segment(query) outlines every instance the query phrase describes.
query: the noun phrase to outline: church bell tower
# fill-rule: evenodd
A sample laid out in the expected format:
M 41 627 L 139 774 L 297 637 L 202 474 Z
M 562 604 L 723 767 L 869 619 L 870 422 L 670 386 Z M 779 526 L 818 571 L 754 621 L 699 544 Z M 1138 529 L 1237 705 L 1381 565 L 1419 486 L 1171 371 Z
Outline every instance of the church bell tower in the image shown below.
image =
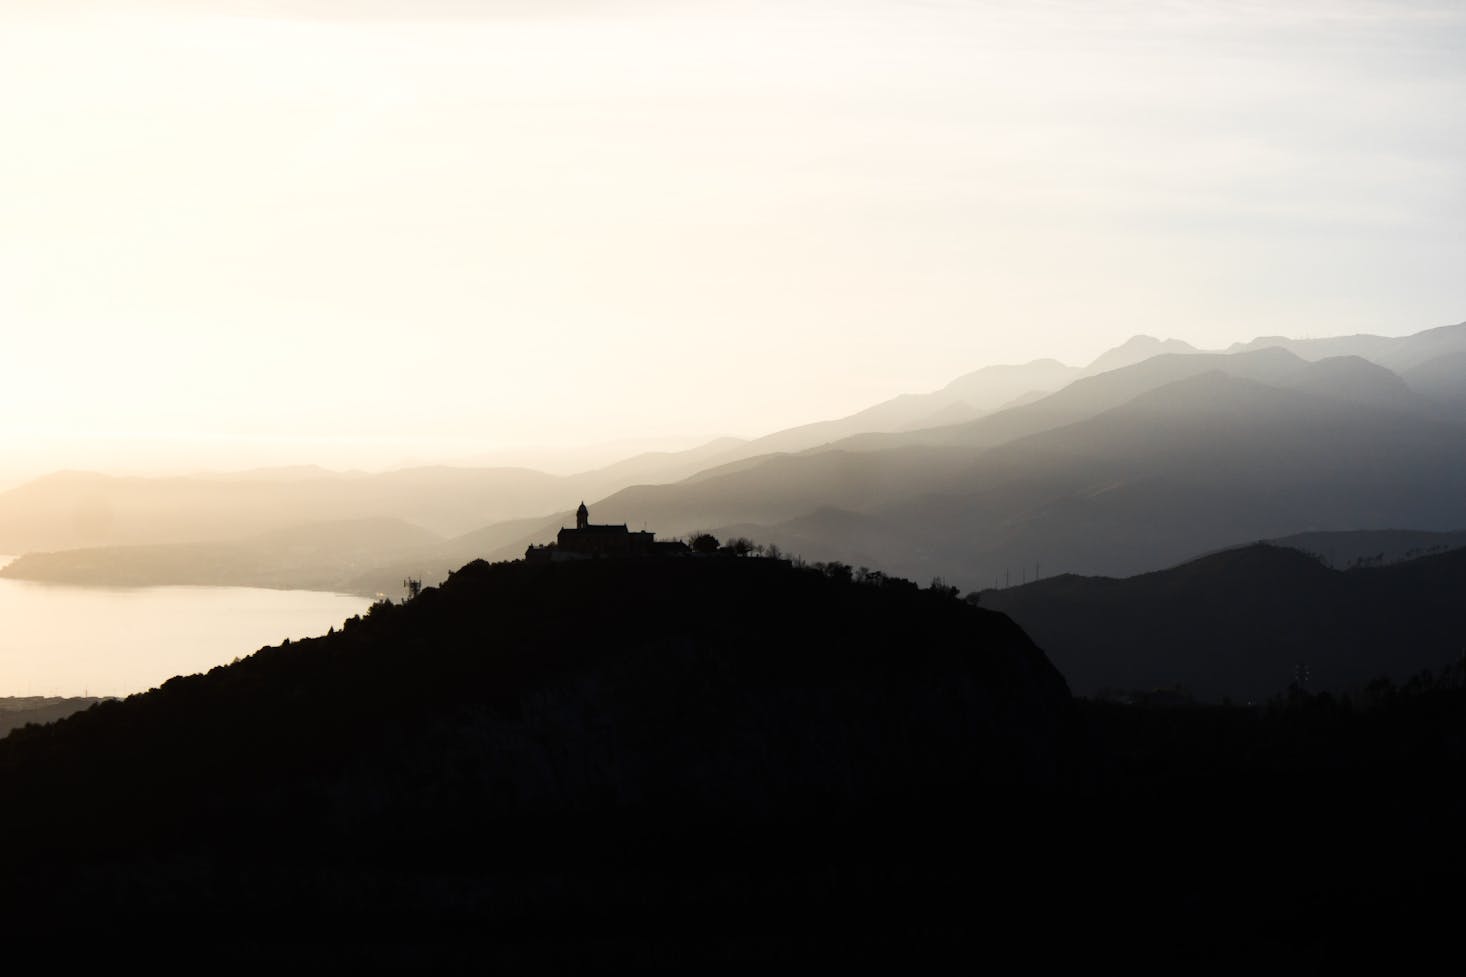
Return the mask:
M 580 530 L 586 529 L 589 524 L 588 519 L 588 510 L 583 501 L 576 512 L 576 528 Z

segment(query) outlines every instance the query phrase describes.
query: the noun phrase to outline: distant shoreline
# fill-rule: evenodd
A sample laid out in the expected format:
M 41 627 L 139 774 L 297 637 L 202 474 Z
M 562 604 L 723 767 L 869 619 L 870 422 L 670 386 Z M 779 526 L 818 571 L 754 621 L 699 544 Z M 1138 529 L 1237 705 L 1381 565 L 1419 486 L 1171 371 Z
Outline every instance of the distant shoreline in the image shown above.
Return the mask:
M 155 565 L 145 557 L 150 547 L 120 547 L 106 550 L 82 550 L 24 554 L 16 557 L 0 556 L 0 579 L 92 589 L 134 589 L 174 587 L 239 588 L 281 591 L 299 591 L 369 599 L 381 598 L 385 591 L 344 578 L 346 571 L 331 573 L 308 570 L 299 574 L 272 567 L 235 566 L 214 561 L 200 566 Z M 372 570 L 361 568 L 362 577 Z
M 0 642 L 0 696 L 68 698 L 127 695 L 148 690 L 175 676 L 196 674 L 254 653 L 259 648 L 327 633 L 372 606 L 372 597 L 303 590 L 206 586 L 108 587 L 47 583 L 0 577 L 0 618 L 5 624 Z

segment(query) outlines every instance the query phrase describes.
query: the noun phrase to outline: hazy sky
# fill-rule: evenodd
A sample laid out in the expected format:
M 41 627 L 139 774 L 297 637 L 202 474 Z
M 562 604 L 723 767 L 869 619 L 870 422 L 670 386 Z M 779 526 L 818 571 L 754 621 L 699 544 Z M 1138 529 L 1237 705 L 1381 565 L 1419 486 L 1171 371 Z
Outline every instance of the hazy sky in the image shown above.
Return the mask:
M 982 364 L 1050 356 L 1080 363 L 1138 331 L 1214 345 L 1262 334 L 1404 333 L 1466 319 L 1466 3 L 1380 2 L 977 2 L 834 0 L 770 3 L 370 0 L 89 2 L 0 0 L 0 445 L 10 466 L 368 464 L 465 455 L 507 444 L 571 444 L 634 436 L 747 435 L 852 410 L 899 392 L 930 389 Z

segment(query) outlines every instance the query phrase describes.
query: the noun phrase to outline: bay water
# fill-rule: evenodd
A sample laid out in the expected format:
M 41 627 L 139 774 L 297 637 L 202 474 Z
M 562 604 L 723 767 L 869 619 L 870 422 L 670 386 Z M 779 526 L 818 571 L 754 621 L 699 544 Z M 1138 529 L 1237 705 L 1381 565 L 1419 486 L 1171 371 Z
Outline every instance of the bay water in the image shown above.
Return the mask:
M 322 634 L 371 606 L 371 599 L 352 595 L 253 588 L 176 586 L 136 588 L 80 587 L 0 578 L 0 696 L 122 696 L 154 687 L 176 675 L 202 672 L 282 641 Z M 11 559 L 0 555 L 0 567 Z

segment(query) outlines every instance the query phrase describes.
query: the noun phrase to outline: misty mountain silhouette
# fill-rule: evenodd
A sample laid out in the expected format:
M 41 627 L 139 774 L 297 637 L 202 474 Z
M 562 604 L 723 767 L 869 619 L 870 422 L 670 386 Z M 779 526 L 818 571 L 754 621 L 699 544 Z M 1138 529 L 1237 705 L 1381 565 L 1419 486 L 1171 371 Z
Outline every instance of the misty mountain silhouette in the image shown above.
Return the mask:
M 1014 400 L 1038 391 L 1047 392 L 1061 388 L 1084 372 L 1049 358 L 1021 365 L 989 366 L 958 378 L 940 390 L 924 394 L 905 394 L 842 418 L 798 426 L 749 441 L 723 457 L 725 462 L 781 452 L 798 452 L 870 432 L 898 432 L 971 419 L 1002 408 Z
M 730 442 L 721 441 L 683 452 L 645 454 L 593 471 L 562 477 L 520 468 L 415 467 L 379 473 L 335 472 L 306 467 L 158 478 L 118 477 L 86 472 L 60 472 L 0 493 L 0 553 L 20 553 L 89 547 L 189 543 L 253 543 L 269 533 L 310 533 L 304 527 L 358 520 L 401 520 L 421 528 L 433 537 L 455 538 L 486 529 L 493 523 L 531 517 L 543 520 L 556 511 L 558 500 L 601 496 L 630 484 L 688 477 L 728 450 Z M 448 563 L 449 569 L 478 554 L 471 552 Z M 383 558 L 396 555 L 390 546 Z
M 1451 413 L 1440 403 L 1414 389 L 1399 375 L 1358 356 L 1336 356 L 1313 361 L 1296 374 L 1283 381 L 1281 385 L 1289 389 L 1412 413 L 1423 417 L 1448 419 Z
M 1227 351 L 1233 353 L 1274 347 L 1286 349 L 1305 359 L 1314 360 L 1338 356 L 1355 356 L 1363 358 L 1396 372 L 1405 371 L 1442 356 L 1466 351 L 1466 322 L 1429 329 L 1403 337 L 1386 337 L 1364 334 L 1350 336 L 1309 339 L 1292 339 L 1280 336 L 1260 337 L 1249 342 L 1233 344 Z
M 1260 701 L 1282 692 L 1297 676 L 1297 666 L 1306 665 L 1310 689 L 1356 693 L 1381 675 L 1399 681 L 1417 672 L 1452 662 L 1466 652 L 1461 625 L 1461 595 L 1466 592 L 1466 549 L 1382 567 L 1340 571 L 1328 569 L 1315 558 L 1289 548 L 1258 544 L 1211 555 L 1167 570 L 1121 579 L 1065 575 L 980 595 L 983 605 L 1008 613 L 1044 647 L 1078 695 L 1093 695 L 1104 690 L 1135 692 L 1178 686 L 1204 700 Z
M 1413 389 L 1431 398 L 1444 406 L 1459 418 L 1466 419 L 1466 350 L 1443 355 L 1420 363 L 1402 372 L 1402 376 Z
M 929 395 L 900 398 L 845 419 L 792 429 L 756 441 L 645 456 L 594 473 L 562 478 L 520 470 L 414 469 L 371 476 L 289 471 L 240 476 L 150 480 L 62 474 L 0 495 L 0 550 L 69 549 L 18 560 L 6 574 L 89 584 L 221 582 L 391 593 L 407 575 L 433 582 L 471 557 L 512 558 L 556 533 L 570 500 L 585 497 L 616 521 L 653 524 L 667 537 L 706 529 L 749 536 L 816 559 L 836 559 L 923 579 L 938 575 L 969 588 L 1043 572 L 1126 574 L 1152 570 L 1236 542 L 1325 529 L 1451 529 L 1466 522 L 1466 512 L 1446 501 L 1459 490 L 1462 419 L 1450 391 L 1466 388 L 1466 362 L 1450 352 L 1466 327 L 1450 327 L 1396 340 L 1369 337 L 1290 344 L 1310 355 L 1346 351 L 1311 361 L 1275 345 L 1237 353 L 1165 353 L 1075 380 L 1048 396 L 1017 395 L 1017 403 L 959 423 L 833 438 L 843 431 L 956 418 L 1036 384 L 1060 384 L 1078 372 L 1053 361 L 978 370 Z M 405 520 L 443 538 L 409 549 L 368 534 L 336 551 L 288 539 L 342 518 Z M 210 541 L 191 550 L 77 549 L 80 539 Z M 1178 344 L 1139 337 L 1096 360 L 1097 365 L 1125 362 Z M 1417 360 L 1417 385 L 1352 351 Z M 814 445 L 804 452 L 755 453 L 779 445 Z M 1208 373 L 1262 386 L 1225 386 Z
M 1244 540 L 1271 538 L 1310 529 L 1402 526 L 1448 530 L 1466 520 L 1466 438 L 1459 427 L 1397 409 L 1337 396 L 1301 392 L 1208 371 L 1146 392 L 1087 419 L 1028 435 L 980 452 L 956 446 L 909 446 L 878 451 L 824 451 L 734 466 L 677 485 L 632 487 L 597 504 L 617 522 L 634 514 L 676 533 L 693 521 L 730 528 L 812 558 L 858 562 L 873 553 L 883 554 L 882 569 L 920 580 L 939 575 L 963 586 L 984 586 L 1006 571 L 1016 583 L 1020 572 L 1127 574 L 1152 570 Z M 1249 361 L 1284 378 L 1310 375 L 1312 368 L 1282 351 L 1265 351 Z M 830 507 L 853 514 L 828 531 L 808 517 Z M 1158 359 L 1205 365 L 1208 357 L 1193 355 Z M 1154 375 L 1171 363 L 1152 360 L 1141 366 Z M 1076 384 L 1054 397 L 1074 401 Z M 1105 386 L 1124 386 L 1108 373 Z
M 788 428 L 738 445 L 717 458 L 708 459 L 712 464 L 729 463 L 773 453 L 804 451 L 866 434 L 912 431 L 970 421 L 990 413 L 1012 407 L 1063 388 L 1077 379 L 1136 364 L 1158 355 L 1198 352 L 1187 343 L 1140 335 L 1101 355 L 1086 368 L 1071 367 L 1053 359 L 1041 359 L 1018 365 L 1003 364 L 987 366 L 958 377 L 939 390 L 921 394 L 903 394 L 847 416 Z
M 1070 382 L 1048 398 L 1041 398 L 1043 407 L 1020 412 L 1006 412 L 989 420 L 956 425 L 936 425 L 895 437 L 874 427 L 834 446 L 862 450 L 905 444 L 964 444 L 987 446 L 1091 416 L 1165 384 L 1214 369 L 1242 378 L 1273 384 L 1302 371 L 1307 362 L 1343 357 L 1369 362 L 1392 371 L 1409 367 L 1425 370 L 1427 360 L 1443 357 L 1429 377 L 1423 372 L 1420 393 L 1433 397 L 1438 391 L 1466 388 L 1466 365 L 1445 355 L 1466 351 L 1466 322 L 1398 338 L 1374 337 L 1345 337 L 1335 340 L 1291 340 L 1275 336 L 1233 345 L 1226 353 L 1200 351 L 1181 341 L 1138 336 L 1102 355 L 1083 370 L 1070 370 Z M 1375 372 L 1370 383 L 1376 386 L 1391 383 L 1382 373 Z M 1312 374 L 1321 384 L 1326 374 Z M 1414 407 L 1425 406 L 1417 398 Z M 1336 386 L 1334 394 L 1346 393 Z
M 1136 335 L 1120 345 L 1106 352 L 1090 363 L 1086 370 L 1088 374 L 1102 373 L 1136 364 L 1157 356 L 1198 353 L 1202 351 L 1181 340 L 1169 339 L 1163 340 L 1147 335 Z
M 1282 350 L 1268 349 L 1242 354 L 1166 354 L 1076 381 L 1056 393 L 991 416 L 967 423 L 894 435 L 862 435 L 833 446 L 849 450 L 870 450 L 908 445 L 990 447 L 1080 421 L 1124 404 L 1145 393 L 1188 378 L 1215 371 L 1264 383 L 1283 383 L 1308 368 L 1307 362 Z
M 1357 566 L 1377 566 L 1466 547 L 1466 530 L 1447 532 L 1432 532 L 1413 530 L 1357 530 L 1353 531 L 1305 532 L 1266 541 L 1276 545 L 1300 550 L 1315 557 L 1326 566 L 1335 569 L 1346 569 Z

